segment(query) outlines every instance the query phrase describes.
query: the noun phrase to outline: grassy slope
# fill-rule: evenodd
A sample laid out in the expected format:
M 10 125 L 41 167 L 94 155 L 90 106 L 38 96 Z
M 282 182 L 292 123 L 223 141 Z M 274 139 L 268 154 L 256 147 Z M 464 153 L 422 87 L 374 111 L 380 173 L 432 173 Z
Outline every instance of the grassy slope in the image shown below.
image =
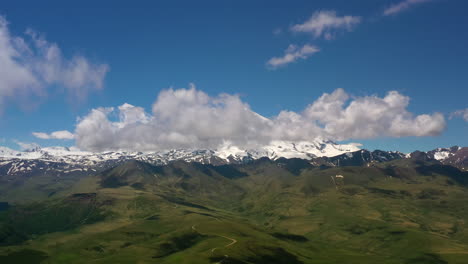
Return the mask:
M 46 253 L 49 257 L 42 263 L 136 263 L 173 263 L 394 263 L 465 263 L 468 258 L 468 230 L 465 222 L 468 217 L 468 195 L 463 176 L 440 167 L 404 160 L 382 164 L 377 167 L 347 167 L 322 170 L 311 168 L 292 167 L 268 161 L 262 161 L 249 165 L 221 169 L 193 164 L 179 163 L 163 168 L 144 167 L 143 171 L 136 169 L 139 165 L 134 163 L 117 169 L 110 174 L 102 175 L 102 179 L 117 174 L 121 181 L 118 188 L 101 188 L 101 179 L 93 176 L 84 179 L 73 187 L 70 192 L 96 192 L 99 210 L 106 211 L 106 220 L 53 231 L 60 231 L 36 235 L 22 244 L 0 247 L 0 263 L 21 263 L 20 257 L 31 256 L 24 263 L 40 263 Z M 344 174 L 344 180 L 336 179 L 335 184 L 330 176 Z M 63 202 L 45 200 L 51 208 Z

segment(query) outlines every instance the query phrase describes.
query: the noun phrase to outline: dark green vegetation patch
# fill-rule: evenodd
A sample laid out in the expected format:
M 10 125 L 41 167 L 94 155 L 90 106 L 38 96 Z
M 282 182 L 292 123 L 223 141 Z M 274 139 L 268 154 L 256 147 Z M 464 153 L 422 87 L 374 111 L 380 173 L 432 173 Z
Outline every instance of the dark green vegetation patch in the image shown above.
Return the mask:
M 205 236 L 195 232 L 189 232 L 191 233 L 186 233 L 176 236 L 170 238 L 165 242 L 162 243 L 157 246 L 157 251 L 153 258 L 161 258 L 189 248 L 204 239 Z
M 43 252 L 35 250 L 27 249 L 23 249 L 23 250 L 12 252 L 6 255 L 0 255 L 0 263 L 5 264 L 37 264 L 41 263 L 48 258 L 47 254 Z
M 25 205 L 20 205 L 14 206 L 1 213 L 0 218 L 0 245 L 11 245 L 18 244 L 33 237 L 48 233 L 70 230 L 83 225 L 90 224 L 103 220 L 106 216 L 96 198 L 96 193 L 81 193 L 74 194 L 64 199 L 55 201 L 41 202 Z

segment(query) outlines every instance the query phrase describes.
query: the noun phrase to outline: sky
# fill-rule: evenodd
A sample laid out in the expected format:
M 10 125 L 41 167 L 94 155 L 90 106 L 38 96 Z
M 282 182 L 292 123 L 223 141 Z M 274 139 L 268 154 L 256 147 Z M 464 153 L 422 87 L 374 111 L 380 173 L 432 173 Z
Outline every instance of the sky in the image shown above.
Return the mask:
M 468 34 L 466 30 L 468 2 L 461 0 L 409 0 L 239 1 L 81 1 L 72 4 L 61 1 L 39 1 L 5 0 L 0 5 L 0 145 L 16 149 L 26 148 L 35 144 L 42 146 L 76 146 L 83 150 L 98 151 L 124 149 L 144 151 L 183 147 L 194 148 L 215 147 L 226 142 L 245 147 L 265 144 L 272 140 L 312 140 L 317 137 L 328 138 L 340 142 L 359 142 L 363 148 L 403 151 L 426 150 L 454 145 L 468 146 Z

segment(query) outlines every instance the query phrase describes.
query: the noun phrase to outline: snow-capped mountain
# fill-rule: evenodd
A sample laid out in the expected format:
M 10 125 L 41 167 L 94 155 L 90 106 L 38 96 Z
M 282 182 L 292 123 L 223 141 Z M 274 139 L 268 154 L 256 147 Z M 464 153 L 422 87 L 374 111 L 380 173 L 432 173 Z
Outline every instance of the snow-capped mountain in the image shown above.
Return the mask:
M 158 165 L 163 165 L 176 160 L 181 160 L 189 162 L 197 162 L 216 165 L 230 163 L 241 163 L 265 157 L 275 160 L 281 157 L 290 158 L 312 159 L 318 157 L 331 157 L 359 150 L 358 144 L 338 144 L 329 140 L 317 139 L 311 142 L 298 142 L 274 141 L 267 145 L 251 149 L 243 149 L 231 144 L 227 143 L 216 149 L 208 149 L 196 150 L 182 149 L 154 152 L 143 152 L 111 151 L 98 153 L 82 151 L 75 148 L 55 147 L 37 148 L 25 151 L 16 151 L 0 146 L 0 175 L 5 174 L 9 175 L 30 173 L 51 173 L 51 171 L 59 173 L 72 173 L 94 171 L 106 168 L 127 160 L 136 160 Z
M 453 156 L 460 150 L 463 148 L 456 146 L 454 146 L 450 148 L 438 148 L 431 151 L 428 151 L 427 153 L 429 157 L 438 160 L 444 160 Z
M 317 139 L 311 142 L 303 141 L 296 142 L 280 141 L 273 141 L 269 144 L 255 149 L 242 149 L 230 144 L 226 144 L 215 150 L 215 155 L 220 158 L 232 162 L 248 159 L 258 159 L 263 157 L 267 157 L 273 160 L 280 158 L 293 158 L 310 159 L 318 157 L 331 157 L 340 155 L 345 153 L 357 151 L 360 149 L 357 144 L 338 144 L 329 140 Z
M 0 147 L 0 176 L 5 175 L 13 176 L 18 175 L 28 176 L 45 174 L 52 175 L 84 174 L 99 171 L 129 160 L 136 160 L 157 165 L 164 165 L 172 161 L 181 160 L 188 162 L 196 162 L 215 165 L 244 163 L 265 157 L 274 160 L 281 158 L 298 158 L 308 160 L 314 165 L 339 166 L 368 166 L 373 163 L 405 158 L 432 160 L 437 160 L 444 164 L 454 166 L 466 171 L 468 167 L 468 148 L 453 147 L 449 148 L 441 148 L 427 152 L 415 152 L 406 155 L 398 152 L 360 150 L 357 144 L 338 144 L 329 140 L 317 139 L 311 142 L 302 141 L 298 142 L 274 141 L 267 145 L 251 149 L 246 149 L 227 143 L 216 149 L 204 149 L 198 150 L 182 149 L 154 152 L 109 151 L 101 153 L 81 151 L 76 148 L 56 147 L 36 148 L 25 151 L 17 151 L 4 147 Z
M 406 157 L 406 154 L 396 151 L 383 151 L 379 150 L 369 151 L 364 149 L 353 152 L 348 152 L 337 156 L 329 157 L 324 157 L 318 158 L 311 160 L 311 163 L 316 166 L 324 165 L 333 167 L 340 166 L 366 166 L 368 167 L 374 164 L 398 159 L 402 159 Z
M 453 146 L 449 148 L 439 148 L 426 152 L 416 151 L 411 153 L 407 155 L 407 158 L 410 158 L 423 161 L 436 160 L 445 165 L 449 165 L 457 168 L 463 171 L 468 171 L 468 147 Z
M 453 166 L 465 171 L 468 170 L 468 147 L 462 147 L 454 146 L 450 148 L 439 148 L 428 152 L 429 157 L 433 157 L 434 159 L 438 160 L 447 165 Z

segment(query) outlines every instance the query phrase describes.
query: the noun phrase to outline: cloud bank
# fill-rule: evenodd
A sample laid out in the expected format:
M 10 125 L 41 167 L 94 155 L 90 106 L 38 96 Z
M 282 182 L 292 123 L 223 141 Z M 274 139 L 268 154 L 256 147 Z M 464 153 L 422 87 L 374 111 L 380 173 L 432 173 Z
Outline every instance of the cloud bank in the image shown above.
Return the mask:
M 360 23 L 362 19 L 358 16 L 337 16 L 336 11 L 331 10 L 315 11 L 308 20 L 301 24 L 297 24 L 290 27 L 291 31 L 296 32 L 309 33 L 316 38 L 324 37 L 326 39 L 331 39 L 334 37 L 335 33 L 341 30 L 345 30 L 349 31 L 353 29 L 353 27 Z
M 440 134 L 445 128 L 445 119 L 441 113 L 415 115 L 407 110 L 410 98 L 392 90 L 383 98 L 376 96 L 352 97 L 342 89 L 338 89 L 330 94 L 326 93 L 306 107 L 302 112 L 282 111 L 276 116 L 266 118 L 251 110 L 250 106 L 237 95 L 224 94 L 210 96 L 192 86 L 187 89 L 170 89 L 161 91 L 152 107 L 151 113 L 147 113 L 143 108 L 127 104 L 122 105 L 117 108 L 110 107 L 93 109 L 89 114 L 79 119 L 74 133 L 77 147 L 92 151 L 117 150 L 150 151 L 179 148 L 215 148 L 227 142 L 246 148 L 267 144 L 273 140 L 306 141 L 321 137 L 337 140 L 362 139 L 381 137 L 432 136 Z
M 17 101 L 21 102 L 31 97 L 46 96 L 48 87 L 57 86 L 67 91 L 68 95 L 76 100 L 83 100 L 90 91 L 102 89 L 105 76 L 109 69 L 108 65 L 104 64 L 95 64 L 91 62 L 86 58 L 80 55 L 76 55 L 71 58 L 65 58 L 57 44 L 49 42 L 43 37 L 31 29 L 27 30 L 24 36 L 15 36 L 10 33 L 7 20 L 0 15 L 0 111 L 7 101 Z
M 300 59 L 306 59 L 313 54 L 318 52 L 321 50 L 315 46 L 309 45 L 307 44 L 301 47 L 291 44 L 285 51 L 284 55 L 281 57 L 274 57 L 267 61 L 267 67 L 274 69 L 294 62 Z
M 34 136 L 41 139 L 52 139 L 69 140 L 74 139 L 74 135 L 70 132 L 66 130 L 62 130 L 60 131 L 56 131 L 49 134 L 48 133 L 40 132 L 34 132 L 32 133 L 33 135 Z
M 428 2 L 433 0 L 405 0 L 403 1 L 392 5 L 387 8 L 383 11 L 383 15 L 386 16 L 396 15 L 411 8 L 416 5 Z

